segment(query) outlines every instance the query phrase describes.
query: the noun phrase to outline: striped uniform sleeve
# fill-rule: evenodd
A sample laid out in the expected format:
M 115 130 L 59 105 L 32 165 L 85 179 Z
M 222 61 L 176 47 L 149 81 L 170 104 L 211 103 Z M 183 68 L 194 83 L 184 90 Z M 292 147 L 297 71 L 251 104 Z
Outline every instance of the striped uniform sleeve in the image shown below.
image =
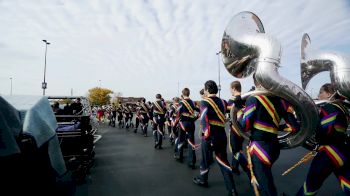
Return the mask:
M 281 103 L 282 107 L 281 107 L 283 111 L 282 114 L 283 114 L 282 116 L 286 123 L 286 128 L 284 128 L 284 132 L 285 131 L 293 132 L 294 133 L 299 131 L 300 129 L 300 124 L 298 123 L 296 118 L 294 114 L 294 110 L 288 102 L 283 99 L 281 99 Z
M 258 101 L 254 96 L 250 96 L 247 100 L 245 104 L 246 106 L 244 110 L 243 111 L 243 115 L 239 118 L 236 120 L 240 123 L 237 123 L 241 126 L 241 130 L 242 130 L 246 132 L 250 130 L 253 126 L 253 124 L 257 114 L 256 113 L 256 109 Z
M 227 108 L 226 113 L 230 113 L 230 112 L 232 108 L 233 106 L 234 108 L 234 104 L 235 105 L 233 100 L 232 99 L 228 99 L 230 100 L 227 102 Z
M 316 131 L 316 140 L 320 141 L 327 140 L 327 136 L 331 135 L 334 130 L 333 126 L 334 126 L 338 113 L 339 112 L 330 110 L 330 106 L 328 104 L 326 105 L 321 107 L 320 110 L 320 115 L 319 113 L 320 120 L 318 128 Z
M 196 103 L 197 102 L 193 102 L 194 110 L 195 111 L 200 112 L 200 109 Z
M 204 138 L 207 139 L 210 135 L 210 128 L 208 116 L 208 106 L 207 102 L 206 102 L 202 100 L 201 102 L 200 109 L 200 127 Z
M 183 112 L 184 106 L 183 108 L 183 104 L 184 103 L 180 102 L 179 107 L 178 107 L 176 112 L 175 110 L 176 114 L 176 117 L 173 125 L 174 127 L 177 126 L 178 122 L 179 123 L 181 116 Z
M 169 111 L 169 117 L 172 121 L 173 118 L 173 115 L 175 111 L 174 107 L 172 105 Z

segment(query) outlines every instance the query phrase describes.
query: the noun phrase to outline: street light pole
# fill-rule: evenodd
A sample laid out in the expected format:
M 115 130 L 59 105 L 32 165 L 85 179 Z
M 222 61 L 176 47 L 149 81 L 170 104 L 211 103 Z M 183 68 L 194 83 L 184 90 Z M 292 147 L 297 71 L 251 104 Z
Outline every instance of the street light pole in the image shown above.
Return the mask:
M 216 54 L 218 57 L 218 86 L 219 98 L 220 96 L 221 87 L 220 72 L 220 58 L 219 54 L 221 54 L 221 51 L 217 52 Z
M 179 80 L 177 83 L 177 90 L 178 92 L 177 91 L 178 96 L 180 96 L 179 93 Z
M 44 96 L 45 94 L 45 89 L 47 88 L 46 77 L 46 63 L 47 49 L 47 45 L 51 44 L 46 40 L 43 40 L 41 41 L 45 42 L 45 59 L 44 74 L 44 80 L 42 84 L 43 94 Z
M 12 77 L 10 77 L 11 85 L 10 92 L 11 97 L 12 95 Z

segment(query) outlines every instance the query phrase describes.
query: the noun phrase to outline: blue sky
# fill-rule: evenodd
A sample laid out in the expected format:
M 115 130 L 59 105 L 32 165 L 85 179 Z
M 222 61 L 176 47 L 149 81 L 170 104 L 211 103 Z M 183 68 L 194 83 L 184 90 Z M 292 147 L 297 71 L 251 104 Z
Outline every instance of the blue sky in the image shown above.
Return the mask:
M 45 43 L 41 40 L 45 39 L 52 43 L 48 47 L 46 80 L 48 84 L 46 95 L 70 95 L 72 88 L 74 95 L 86 95 L 89 88 L 101 86 L 128 96 L 144 96 L 148 99 L 154 99 L 155 93 L 161 93 L 167 100 L 177 95 L 179 82 L 180 92 L 183 87 L 190 87 L 193 99 L 199 99 L 198 93 L 207 79 L 218 80 L 218 58 L 216 54 L 220 49 L 221 38 L 227 24 L 234 15 L 242 11 L 251 11 L 258 15 L 264 25 L 266 33 L 272 35 L 280 41 L 283 49 L 280 74 L 300 86 L 300 44 L 303 33 L 309 33 L 313 47 L 320 50 L 350 53 L 350 2 L 345 0 L 286 0 L 282 1 L 262 0 L 239 1 L 235 0 L 209 0 L 205 1 L 175 0 L 154 0 L 150 1 L 130 0 L 103 0 L 97 1 L 71 0 L 0 0 L 0 94 L 6 95 L 10 93 L 10 76 L 13 83 L 13 95 L 42 95 L 41 83 L 43 82 Z M 220 59 L 222 97 L 230 98 L 229 83 L 237 79 L 227 73 Z M 312 79 L 307 92 L 315 96 L 321 84 L 329 81 L 329 73 L 323 73 Z M 252 78 L 241 79 L 244 91 L 248 91 L 252 85 Z

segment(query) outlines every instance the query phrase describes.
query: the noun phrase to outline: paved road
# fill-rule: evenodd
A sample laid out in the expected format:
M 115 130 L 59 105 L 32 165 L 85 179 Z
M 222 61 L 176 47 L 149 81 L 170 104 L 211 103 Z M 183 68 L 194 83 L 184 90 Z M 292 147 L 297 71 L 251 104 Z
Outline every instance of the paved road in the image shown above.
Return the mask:
M 198 175 L 199 169 L 193 170 L 187 167 L 186 163 L 179 163 L 173 159 L 173 147 L 166 140 L 163 150 L 157 150 L 153 148 L 153 137 L 143 137 L 140 133 L 134 134 L 132 130 L 128 131 L 125 129 L 113 128 L 103 124 L 100 127 L 100 132 L 103 136 L 96 145 L 96 164 L 91 171 L 91 175 L 87 178 L 87 182 L 77 188 L 76 196 L 122 196 L 126 195 L 163 196 L 186 196 L 201 195 L 205 196 L 220 195 L 226 195 L 223 179 L 218 166 L 216 163 L 212 166 L 209 177 L 209 188 L 198 187 L 192 183 L 192 177 Z M 302 148 L 287 150 L 283 150 L 278 161 L 273 165 L 273 172 L 276 185 L 280 195 L 284 192 L 290 195 L 294 195 L 298 188 L 303 184 L 309 165 L 309 163 L 302 166 L 294 170 L 287 177 L 282 177 L 281 173 L 292 165 L 302 157 L 307 151 Z M 343 195 L 336 179 L 333 174 L 325 182 L 318 195 Z M 240 195 L 254 195 L 252 190 L 249 185 L 248 178 L 242 174 L 239 176 L 234 176 L 237 188 Z M 200 160 L 200 151 L 197 151 L 197 164 Z

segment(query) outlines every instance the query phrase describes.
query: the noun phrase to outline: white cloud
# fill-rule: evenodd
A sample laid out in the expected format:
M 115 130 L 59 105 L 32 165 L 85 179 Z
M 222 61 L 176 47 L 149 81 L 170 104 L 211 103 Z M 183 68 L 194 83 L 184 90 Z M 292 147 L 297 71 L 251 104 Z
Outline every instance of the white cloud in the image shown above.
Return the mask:
M 277 38 L 281 43 L 283 48 L 281 74 L 300 85 L 299 50 L 301 37 L 304 32 L 310 33 L 313 47 L 325 50 L 332 50 L 350 53 L 348 33 L 350 29 L 350 5 L 345 0 L 327 1 L 306 0 L 298 1 L 254 1 L 211 0 L 205 1 L 165 0 L 143 1 L 139 0 L 121 1 L 106 0 L 102 1 L 70 1 L 66 0 L 48 1 L 0 1 L 0 94 L 9 94 L 10 80 L 13 76 L 13 93 L 18 94 L 42 94 L 40 87 L 43 77 L 45 44 L 40 40 L 45 39 L 53 43 L 48 47 L 47 64 L 47 80 L 48 84 L 47 95 L 69 95 L 72 87 L 75 94 L 85 95 L 89 88 L 98 86 L 101 79 L 101 86 L 122 92 L 126 96 L 143 96 L 153 99 L 156 93 L 162 93 L 165 98 L 169 99 L 178 94 L 177 83 L 181 89 L 186 86 L 191 89 L 194 98 L 199 98 L 198 93 L 206 79 L 218 79 L 218 60 L 215 54 L 220 48 L 221 37 L 228 22 L 238 12 L 248 10 L 257 14 L 263 22 L 266 32 Z M 224 67 L 220 65 L 221 73 L 222 93 L 223 97 L 229 97 L 228 85 L 234 78 L 227 73 Z M 329 81 L 326 73 L 311 81 L 314 94 L 319 87 L 319 81 Z M 251 79 L 242 79 L 244 92 L 249 90 L 252 84 Z

